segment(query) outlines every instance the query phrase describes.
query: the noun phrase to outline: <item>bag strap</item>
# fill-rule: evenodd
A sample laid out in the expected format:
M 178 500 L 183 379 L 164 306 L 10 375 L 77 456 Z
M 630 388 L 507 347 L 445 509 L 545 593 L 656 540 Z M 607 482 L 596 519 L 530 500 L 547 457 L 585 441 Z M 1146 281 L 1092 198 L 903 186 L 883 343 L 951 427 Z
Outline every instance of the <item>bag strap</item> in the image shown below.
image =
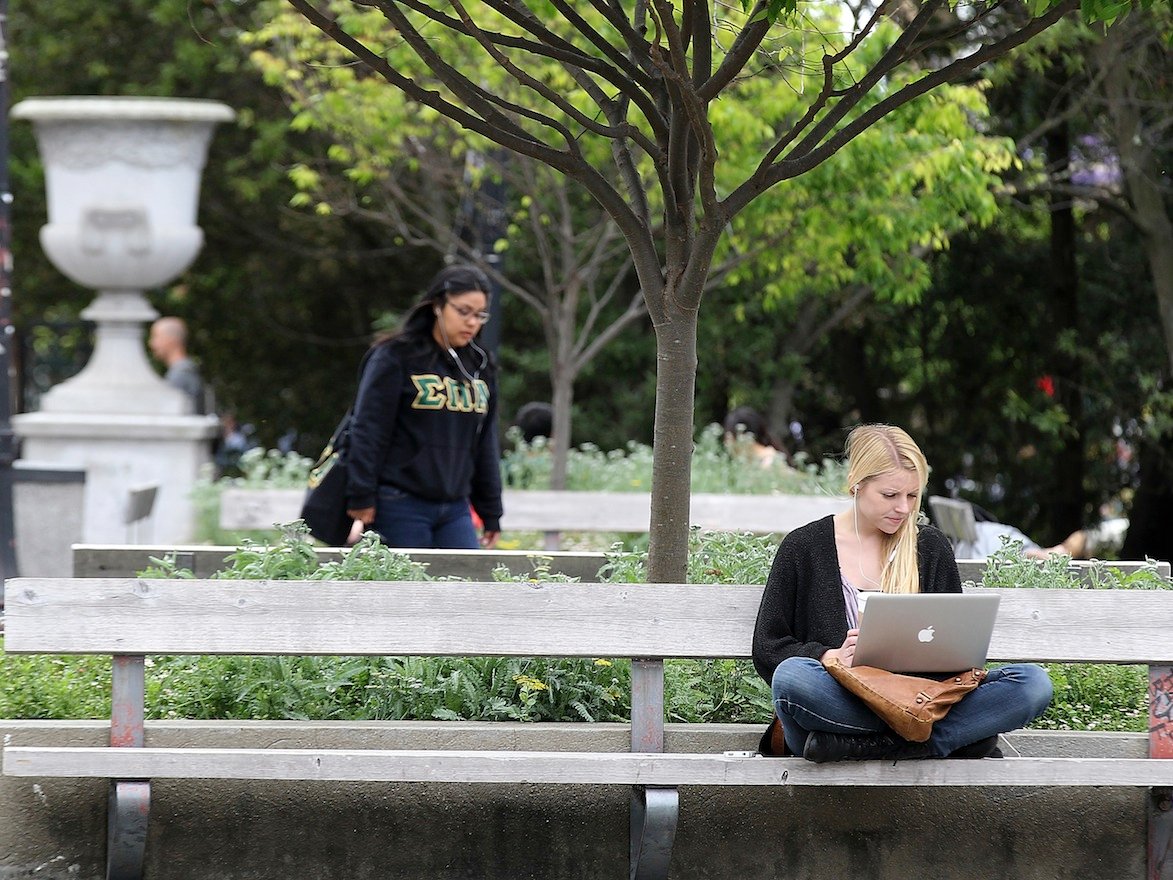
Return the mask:
M 361 360 L 357 372 L 355 398 L 332 433 L 329 443 L 330 448 L 337 450 L 344 434 L 347 432 L 357 399 L 358 387 L 361 383 L 362 379 L 367 364 L 377 346 L 368 347 Z

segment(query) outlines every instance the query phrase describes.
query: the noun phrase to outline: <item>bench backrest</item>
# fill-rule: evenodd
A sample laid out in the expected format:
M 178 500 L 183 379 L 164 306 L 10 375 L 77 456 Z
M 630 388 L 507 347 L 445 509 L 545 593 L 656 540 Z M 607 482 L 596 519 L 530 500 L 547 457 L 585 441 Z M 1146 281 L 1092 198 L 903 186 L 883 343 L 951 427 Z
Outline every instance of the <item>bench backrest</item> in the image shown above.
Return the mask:
M 469 655 L 592 657 L 748 658 L 762 587 L 748 585 L 160 580 L 126 579 L 15 579 L 8 581 L 5 650 L 14 653 L 174 654 Z M 1173 665 L 1173 591 L 1093 590 L 999 590 L 1002 597 L 990 660 L 1100 662 Z
M 648 532 L 650 520 L 650 495 L 645 492 L 616 492 L 507 490 L 502 500 L 506 512 L 502 526 L 511 531 Z M 785 533 L 804 524 L 845 509 L 849 504 L 845 498 L 810 495 L 729 495 L 700 493 L 691 496 L 690 523 L 708 530 L 745 531 L 759 533 Z M 304 492 L 298 489 L 229 489 L 221 493 L 220 526 L 226 529 L 271 529 L 275 523 L 285 523 L 299 518 Z

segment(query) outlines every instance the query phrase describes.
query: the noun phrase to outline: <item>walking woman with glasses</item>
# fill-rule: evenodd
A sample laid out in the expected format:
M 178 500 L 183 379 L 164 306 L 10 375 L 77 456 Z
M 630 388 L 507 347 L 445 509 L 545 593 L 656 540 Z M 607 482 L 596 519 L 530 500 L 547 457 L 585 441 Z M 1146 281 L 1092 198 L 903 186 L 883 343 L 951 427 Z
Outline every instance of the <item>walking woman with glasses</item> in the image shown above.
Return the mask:
M 497 401 L 496 368 L 489 354 L 477 345 L 476 338 L 491 315 L 487 312 L 489 283 L 483 272 L 473 266 L 453 265 L 440 271 L 394 335 L 377 340 L 365 358 L 351 424 L 347 498 L 349 516 L 378 532 L 384 542 L 393 547 L 467 549 L 494 546 L 499 538 L 502 511 L 499 447 L 496 425 Z M 475 511 L 484 526 L 479 538 L 470 511 Z

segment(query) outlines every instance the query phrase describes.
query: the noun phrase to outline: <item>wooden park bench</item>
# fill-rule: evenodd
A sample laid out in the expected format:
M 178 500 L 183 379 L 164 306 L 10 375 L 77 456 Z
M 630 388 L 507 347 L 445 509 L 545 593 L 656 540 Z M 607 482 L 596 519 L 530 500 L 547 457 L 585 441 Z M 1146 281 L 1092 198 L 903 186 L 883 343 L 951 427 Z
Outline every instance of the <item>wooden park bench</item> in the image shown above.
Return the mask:
M 141 877 L 153 779 L 207 779 L 416 783 L 632 785 L 630 876 L 642 880 L 667 877 L 682 786 L 843 786 L 845 796 L 859 786 L 1131 787 L 1149 789 L 1150 880 L 1173 879 L 1173 715 L 1173 590 L 1004 590 L 990 660 L 1148 664 L 1151 702 L 1149 758 L 1011 757 L 1000 759 L 813 764 L 798 758 L 766 758 L 742 752 L 664 753 L 663 658 L 748 658 L 761 586 L 582 583 L 391 583 L 109 579 L 15 579 L 8 582 L 6 652 L 113 655 L 113 704 L 109 747 L 6 746 L 2 772 L 19 777 L 90 777 L 110 780 L 107 877 L 119 880 Z M 168 654 L 522 656 L 632 658 L 630 752 L 286 748 L 228 749 L 151 747 L 144 729 L 144 658 Z
M 650 494 L 645 492 L 619 492 L 516 490 L 506 489 L 503 495 L 505 514 L 501 521 L 505 532 L 541 532 L 546 536 L 545 549 L 557 550 L 562 532 L 619 533 L 646 533 L 650 525 Z M 846 498 L 814 495 L 737 495 L 700 493 L 691 495 L 690 524 L 705 530 L 784 534 L 804 524 L 845 509 L 849 503 Z M 291 522 L 299 517 L 304 491 L 297 489 L 262 489 L 226 488 L 220 495 L 220 528 L 231 531 L 272 529 L 274 524 Z

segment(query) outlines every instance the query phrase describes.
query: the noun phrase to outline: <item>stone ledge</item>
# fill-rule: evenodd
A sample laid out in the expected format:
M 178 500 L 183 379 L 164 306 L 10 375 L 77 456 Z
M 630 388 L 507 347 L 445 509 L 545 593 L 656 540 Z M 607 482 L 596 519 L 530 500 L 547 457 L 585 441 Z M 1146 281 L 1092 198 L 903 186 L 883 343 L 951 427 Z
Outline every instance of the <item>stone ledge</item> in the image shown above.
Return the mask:
M 629 726 L 621 723 L 557 722 L 333 721 L 266 721 L 180 720 L 146 722 L 146 745 L 203 747 L 267 745 L 288 748 L 336 747 L 341 748 L 449 748 L 590 751 L 626 751 L 629 747 Z M 1141 758 L 1147 755 L 1146 733 L 1026 730 L 1007 734 L 1007 741 L 1024 756 Z M 103 745 L 110 726 L 107 721 L 0 720 L 0 731 L 5 745 Z M 754 749 L 766 722 L 761 725 L 737 724 L 665 724 L 665 751 L 687 753 Z

